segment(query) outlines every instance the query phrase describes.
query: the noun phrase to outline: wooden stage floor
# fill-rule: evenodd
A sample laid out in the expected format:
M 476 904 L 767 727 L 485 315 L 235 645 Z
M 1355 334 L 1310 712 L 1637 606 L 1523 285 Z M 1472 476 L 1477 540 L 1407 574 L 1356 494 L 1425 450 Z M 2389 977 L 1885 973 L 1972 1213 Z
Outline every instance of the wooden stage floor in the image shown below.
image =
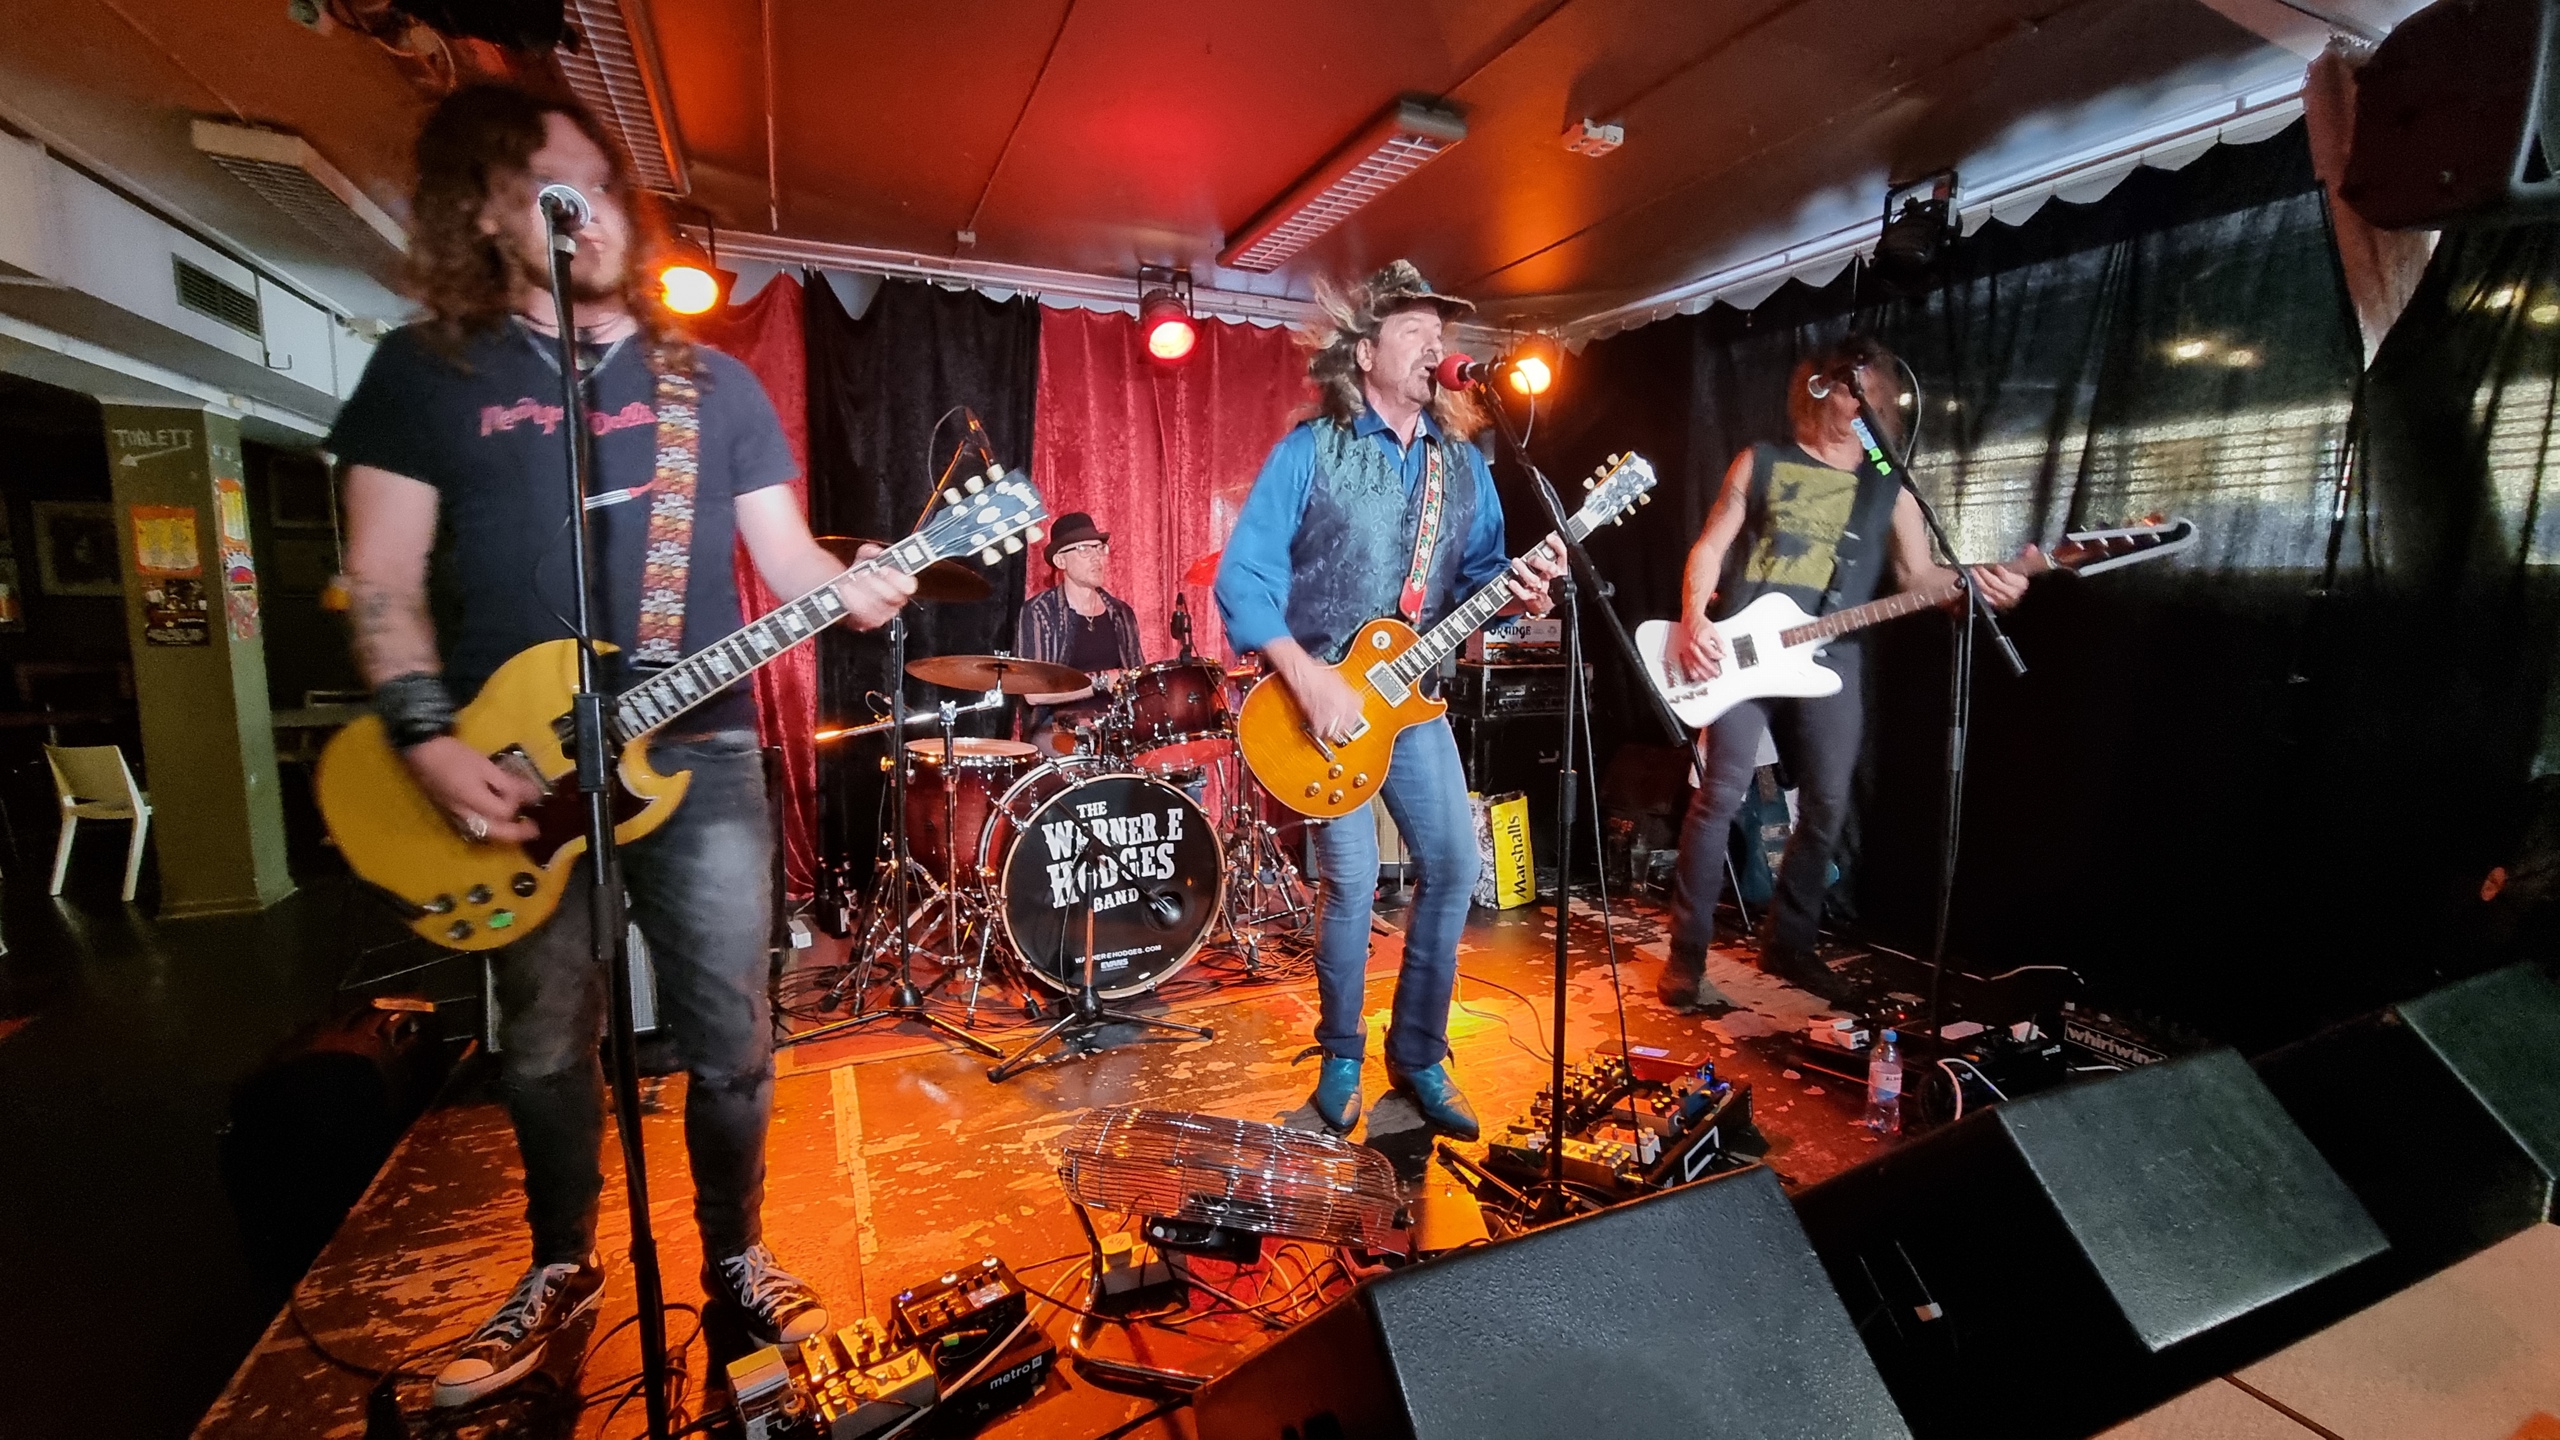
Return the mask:
M 1085 1242 L 1055 1175 L 1058 1139 L 1089 1109 L 1136 1102 L 1309 1127 L 1314 983 L 1190 985 L 1182 1017 L 1217 1027 L 1214 1040 L 1130 1043 L 990 1084 L 981 1059 L 926 1037 L 782 1050 L 764 1215 L 769 1245 L 827 1298 L 835 1323 L 884 1312 L 890 1295 L 992 1251 L 1039 1284 L 1065 1277 Z M 415 1127 L 198 1427 L 202 1440 L 363 1436 L 371 1370 L 427 1370 L 504 1296 L 528 1259 L 513 1143 L 503 1111 L 483 1093 L 465 1092 L 430 1110 Z M 1628 1038 L 1754 1082 L 1756 1119 L 1775 1146 L 1767 1161 L 1790 1186 L 1813 1183 L 1876 1153 L 1877 1142 L 1856 1124 L 1863 1098 L 1855 1086 L 1786 1065 L 1785 1040 L 1821 1003 L 1720 951 L 1709 973 L 1739 1006 L 1717 1018 L 1673 1015 L 1651 994 L 1663 957 L 1661 913 L 1621 903 L 1615 924 Z M 1553 931 L 1545 907 L 1497 914 L 1478 910 L 1461 947 L 1454 1070 L 1490 1130 L 1523 1111 L 1545 1079 Z M 428 1420 L 422 1383 L 406 1381 L 396 1391 L 418 1435 L 625 1436 L 644 1432 L 636 1403 L 610 1416 L 612 1400 L 638 1368 L 632 1291 L 618 1146 L 609 1141 L 601 1241 L 612 1279 L 591 1336 L 603 1339 L 580 1372 L 530 1379 L 510 1397 Z M 653 1218 L 670 1302 L 697 1302 L 699 1264 L 681 1130 L 682 1076 L 645 1084 Z M 1098 1386 L 1063 1363 L 1039 1396 L 982 1432 L 1005 1438 L 1174 1435 L 1156 1399 Z M 1619 1044 L 1605 929 L 1594 907 L 1577 904 L 1568 1015 L 1569 1061 Z M 1372 957 L 1370 1113 L 1359 1136 L 1413 1166 L 1425 1149 L 1417 1115 L 1399 1100 L 1379 1101 L 1384 1066 L 1376 1060 L 1399 942 L 1388 911 Z M 1072 1317 L 1043 1305 L 1036 1312 L 1063 1347 Z M 701 1403 L 705 1346 L 694 1346 L 690 1400 Z M 669 1336 L 681 1342 L 695 1321 L 675 1315 Z

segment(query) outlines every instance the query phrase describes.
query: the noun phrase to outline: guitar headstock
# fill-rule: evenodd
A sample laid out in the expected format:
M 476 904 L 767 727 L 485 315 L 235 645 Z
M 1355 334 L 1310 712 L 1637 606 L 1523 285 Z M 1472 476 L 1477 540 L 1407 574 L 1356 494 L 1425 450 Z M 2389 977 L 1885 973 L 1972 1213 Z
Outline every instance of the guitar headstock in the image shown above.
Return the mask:
M 1580 539 L 1606 523 L 1623 523 L 1625 515 L 1638 505 L 1649 504 L 1657 478 L 1648 460 L 1633 452 L 1611 456 L 1583 485 L 1590 494 L 1569 521 Z
M 2069 533 L 2049 551 L 2052 566 L 2087 575 L 2169 555 L 2193 546 L 2199 534 L 2192 522 L 2183 518 L 2171 518 L 2155 513 L 2141 521 L 2113 528 Z
M 911 540 L 930 554 L 926 561 L 972 556 L 989 567 L 1041 540 L 1041 526 L 1049 517 L 1043 496 L 1023 478 L 991 465 L 986 475 L 974 477 L 942 492 L 937 510 Z

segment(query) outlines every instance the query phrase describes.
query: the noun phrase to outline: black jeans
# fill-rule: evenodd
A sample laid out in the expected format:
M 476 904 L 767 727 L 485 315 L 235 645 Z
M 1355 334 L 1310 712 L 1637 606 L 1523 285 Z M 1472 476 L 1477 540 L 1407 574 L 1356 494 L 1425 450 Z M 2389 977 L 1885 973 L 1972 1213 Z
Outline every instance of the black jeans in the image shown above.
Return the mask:
M 631 913 L 650 947 L 660 1014 L 689 1076 L 684 1122 L 695 1193 L 695 1215 L 707 1258 L 725 1257 L 758 1243 L 774 1070 L 768 980 L 773 838 L 760 753 L 752 731 L 653 744 L 652 764 L 663 773 L 691 770 L 691 787 L 672 817 L 655 832 L 619 852 Z M 537 1264 L 583 1261 L 594 1246 L 605 1101 L 598 1047 L 609 991 L 589 955 L 588 865 L 584 859 L 556 914 L 543 928 L 497 954 L 502 1081 L 523 1162 Z
M 1672 965 L 1693 970 L 1702 964 L 1713 939 L 1714 913 L 1724 885 L 1732 826 L 1753 773 L 1761 735 L 1771 733 L 1798 791 L 1798 816 L 1776 880 L 1763 958 L 1766 968 L 1782 971 L 1812 961 L 1832 857 L 1845 819 L 1863 732 L 1862 659 L 1854 650 L 1832 651 L 1826 661 L 1844 680 L 1839 694 L 1818 699 L 1750 702 L 1729 711 L 1698 736 L 1698 762 L 1703 784 L 1695 791 L 1684 818 L 1673 908 Z

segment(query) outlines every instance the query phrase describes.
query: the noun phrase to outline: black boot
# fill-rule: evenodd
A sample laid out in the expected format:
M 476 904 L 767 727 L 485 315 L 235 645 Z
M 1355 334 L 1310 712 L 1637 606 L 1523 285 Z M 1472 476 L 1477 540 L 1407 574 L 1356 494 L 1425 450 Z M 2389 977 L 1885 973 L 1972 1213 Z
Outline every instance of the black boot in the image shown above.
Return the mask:
M 1662 1003 L 1676 1012 L 1685 1013 L 1731 1008 L 1733 1002 L 1706 978 L 1703 957 L 1684 957 L 1674 953 L 1667 961 L 1657 982 L 1656 993 Z

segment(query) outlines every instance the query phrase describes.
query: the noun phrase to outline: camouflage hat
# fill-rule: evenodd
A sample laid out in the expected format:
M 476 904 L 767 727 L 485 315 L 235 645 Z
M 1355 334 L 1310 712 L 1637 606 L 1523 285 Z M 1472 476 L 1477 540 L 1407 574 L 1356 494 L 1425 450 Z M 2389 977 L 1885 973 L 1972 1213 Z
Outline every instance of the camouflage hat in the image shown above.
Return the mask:
M 1446 321 L 1472 313 L 1475 307 L 1470 301 L 1435 292 L 1410 260 L 1399 259 L 1389 263 L 1368 279 L 1363 288 L 1368 313 L 1377 320 L 1414 304 L 1431 304 Z

